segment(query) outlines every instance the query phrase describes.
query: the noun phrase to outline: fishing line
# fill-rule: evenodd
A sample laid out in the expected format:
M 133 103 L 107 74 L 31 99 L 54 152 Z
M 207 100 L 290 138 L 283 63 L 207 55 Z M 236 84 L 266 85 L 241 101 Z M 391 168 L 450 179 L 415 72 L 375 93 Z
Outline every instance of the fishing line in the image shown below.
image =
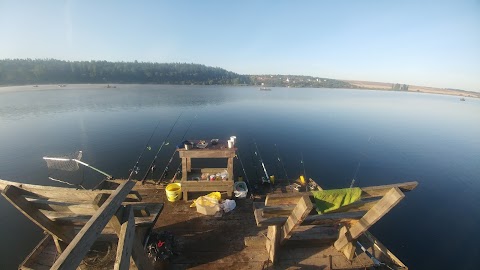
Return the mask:
M 155 128 L 151 134 L 149 139 L 148 139 L 146 144 L 142 151 L 138 157 L 136 162 L 131 170 L 128 178 L 127 181 L 130 180 L 134 173 L 138 173 L 139 170 L 138 165 L 146 149 L 150 148 L 149 145 L 150 142 L 154 135 L 160 124 L 162 119 L 160 119 L 157 124 Z
M 259 159 L 266 177 L 264 181 L 262 181 L 262 183 L 267 182 L 265 183 L 270 183 L 270 180 L 264 163 L 260 153 L 257 145 L 255 140 L 253 140 L 256 150 L 255 155 L 259 157 Z
M 253 194 L 253 190 L 249 182 L 248 176 L 247 175 L 241 158 L 240 157 L 239 153 L 237 150 L 236 156 L 237 158 L 240 162 L 243 172 L 245 176 L 246 182 L 248 187 L 251 191 L 252 195 Z
M 162 149 L 164 145 L 165 145 L 167 140 L 170 136 L 173 130 L 181 116 L 182 116 L 183 112 L 181 112 L 172 126 L 167 135 L 163 141 L 161 145 L 156 153 L 154 158 L 151 163 L 148 167 L 146 172 L 143 178 L 142 179 L 142 184 L 144 183 L 150 171 L 155 162 L 158 157 L 158 155 Z
M 277 154 L 277 159 L 280 163 L 283 169 L 285 176 L 289 183 L 290 186 L 291 184 L 290 178 L 289 178 L 283 162 L 280 157 L 280 154 L 278 148 L 276 144 L 274 144 L 275 149 Z
M 303 152 L 301 152 L 301 162 L 303 169 L 303 175 L 305 179 L 306 177 L 306 172 L 304 163 Z
M 166 166 L 159 179 L 156 183 L 157 184 L 160 182 L 168 171 L 169 169 L 169 167 L 177 151 L 175 149 L 174 151 Z M 197 117 L 197 115 L 195 115 L 195 116 L 190 122 L 190 123 L 182 137 L 180 141 L 183 142 L 194 121 Z

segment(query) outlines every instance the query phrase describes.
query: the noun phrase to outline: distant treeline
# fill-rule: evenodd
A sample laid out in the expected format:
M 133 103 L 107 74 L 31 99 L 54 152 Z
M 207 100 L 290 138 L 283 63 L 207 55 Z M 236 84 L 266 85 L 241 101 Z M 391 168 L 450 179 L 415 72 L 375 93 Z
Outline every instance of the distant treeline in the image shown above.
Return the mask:
M 51 59 L 6 59 L 0 61 L 0 85 L 38 84 L 65 83 L 134 83 L 157 84 L 177 84 L 228 85 L 249 84 L 251 79 L 247 76 L 241 75 L 216 67 L 210 67 L 198 64 L 176 63 L 124 62 L 90 61 L 66 61 Z
M 125 83 L 153 84 L 216 85 L 262 85 L 270 87 L 278 86 L 285 87 L 315 87 L 338 88 L 352 88 L 352 85 L 344 81 L 309 76 L 289 75 L 243 75 L 228 71 L 224 69 L 197 64 L 177 63 L 123 62 L 91 61 L 67 61 L 51 59 L 5 59 L 0 61 L 0 85 L 24 85 L 82 83 L 98 83 L 102 84 Z

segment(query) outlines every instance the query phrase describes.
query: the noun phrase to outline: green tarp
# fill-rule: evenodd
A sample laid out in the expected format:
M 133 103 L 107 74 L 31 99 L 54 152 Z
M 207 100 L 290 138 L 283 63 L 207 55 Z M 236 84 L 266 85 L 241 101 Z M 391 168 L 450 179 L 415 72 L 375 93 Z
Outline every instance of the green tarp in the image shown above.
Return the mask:
M 323 214 L 337 209 L 341 207 L 352 203 L 360 199 L 362 192 L 360 188 L 346 188 L 342 189 L 336 189 L 320 191 L 311 191 L 315 199 L 315 202 L 318 214 Z

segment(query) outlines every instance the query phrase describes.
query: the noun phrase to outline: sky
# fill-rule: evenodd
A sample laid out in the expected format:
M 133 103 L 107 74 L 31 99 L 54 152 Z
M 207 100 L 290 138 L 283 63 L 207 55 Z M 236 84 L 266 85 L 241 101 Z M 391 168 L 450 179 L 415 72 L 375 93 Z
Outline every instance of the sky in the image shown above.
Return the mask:
M 189 1 L 185 0 L 167 1 L 48 1 L 0 0 L 0 58 L 52 58 L 66 60 L 92 60 L 196 63 L 219 67 L 242 74 L 281 74 L 306 75 L 338 79 L 375 81 L 480 91 L 480 0 L 434 1 L 281 1 Z

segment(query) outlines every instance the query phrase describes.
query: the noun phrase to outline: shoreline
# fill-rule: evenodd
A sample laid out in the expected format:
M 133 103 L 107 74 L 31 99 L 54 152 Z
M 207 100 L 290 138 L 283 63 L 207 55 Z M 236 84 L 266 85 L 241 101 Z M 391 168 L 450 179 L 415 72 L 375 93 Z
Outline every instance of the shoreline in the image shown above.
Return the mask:
M 399 92 L 432 94 L 453 96 L 473 98 L 480 98 L 480 92 L 468 91 L 464 90 L 446 89 L 410 85 L 408 91 L 398 91 L 386 88 L 385 86 L 392 84 L 384 83 L 365 82 L 357 81 L 345 81 L 352 84 L 353 88 L 329 88 L 301 87 L 297 89 L 305 88 L 318 89 L 344 89 L 361 90 L 382 91 Z M 154 86 L 158 85 L 167 86 L 212 86 L 216 87 L 221 86 L 244 87 L 259 87 L 256 85 L 200 85 L 164 84 L 143 84 L 139 83 L 137 84 L 133 83 L 127 84 L 118 83 L 114 84 L 93 84 L 62 84 L 65 86 L 59 86 L 59 84 L 40 84 L 35 87 L 33 84 L 21 85 L 0 85 L 0 93 L 5 92 L 41 90 L 66 89 L 71 89 L 70 85 L 76 88 L 89 90 L 96 89 L 119 89 L 119 86 L 132 86 L 136 85 L 145 86 Z M 107 87 L 109 85 L 112 87 Z

